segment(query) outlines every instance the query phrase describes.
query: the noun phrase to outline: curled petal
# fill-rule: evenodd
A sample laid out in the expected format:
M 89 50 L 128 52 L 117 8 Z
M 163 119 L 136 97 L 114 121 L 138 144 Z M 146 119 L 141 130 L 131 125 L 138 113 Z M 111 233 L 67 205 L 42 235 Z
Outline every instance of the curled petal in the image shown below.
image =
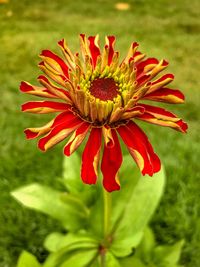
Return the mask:
M 171 89 L 167 88 L 162 88 L 158 90 L 151 93 L 146 94 L 143 98 L 143 99 L 155 101 L 168 103 L 175 104 L 179 104 L 184 102 L 184 95 L 178 90 Z
M 50 82 L 48 78 L 42 75 L 41 74 L 38 78 L 38 80 L 41 84 L 47 88 L 50 93 L 54 95 L 58 98 L 60 98 L 66 101 L 66 102 L 71 103 L 71 98 L 69 92 L 68 92 L 65 90 L 61 88 L 59 88 L 52 83 L 53 82 Z
M 105 189 L 109 192 L 120 189 L 120 186 L 118 178 L 118 172 L 120 167 L 122 163 L 122 154 L 121 149 L 116 132 L 113 128 L 111 132 L 114 143 L 113 146 L 107 146 L 105 142 L 103 156 L 101 166 L 101 170 L 103 174 L 103 185 Z
M 99 40 L 99 36 L 97 34 L 96 36 L 92 36 L 88 37 L 89 43 L 89 47 L 93 63 L 93 67 L 95 68 L 97 61 L 98 56 L 102 53 L 100 53 L 99 43 L 98 45 Z
M 112 147 L 114 145 L 114 141 L 111 128 L 109 127 L 107 127 L 103 126 L 102 130 L 105 144 L 107 145 L 105 146 Z
M 127 64 L 128 64 L 130 59 L 134 57 L 132 56 L 134 56 L 137 49 L 139 45 L 137 42 L 133 42 L 130 47 L 127 55 L 123 61 L 124 62 Z
M 184 132 L 186 132 L 187 128 L 188 128 L 186 123 L 179 118 L 174 114 L 162 108 L 158 107 L 151 106 L 149 105 L 141 104 L 145 109 L 145 110 L 144 114 L 136 116 L 136 118 L 150 123 L 159 125 L 172 128 L 179 131 Z
M 59 112 L 67 110 L 71 107 L 70 105 L 63 103 L 48 101 L 34 101 L 32 102 L 28 102 L 22 105 L 22 111 L 32 113 L 43 114 L 55 112 Z
M 23 82 L 25 81 L 21 82 L 20 87 L 21 92 L 22 92 L 33 95 L 41 97 L 52 98 L 58 98 L 58 97 L 47 89 L 48 88 L 42 87 L 34 86 L 27 82 Z
M 51 126 L 53 125 L 54 119 L 52 120 L 45 125 L 41 127 L 33 128 L 28 128 L 24 130 L 25 135 L 26 133 L 26 138 L 28 139 L 32 139 L 42 135 L 45 134 L 51 130 Z
M 43 60 L 45 62 L 52 68 L 59 73 L 67 78 L 69 78 L 69 69 L 65 62 L 58 56 L 52 52 L 48 50 L 43 50 L 40 56 Z
M 173 81 L 174 77 L 174 75 L 172 74 L 166 74 L 164 75 L 160 78 L 152 82 L 151 86 L 148 91 L 148 93 L 154 92 L 155 91 L 165 86 L 171 82 Z
M 81 176 L 84 183 L 89 184 L 95 184 L 97 179 L 98 172 L 98 168 L 99 158 L 101 146 L 102 134 L 102 130 L 99 128 L 92 128 L 91 132 L 86 145 L 84 151 L 82 155 L 82 163 Z
M 71 68 L 75 69 L 75 58 L 74 56 L 66 44 L 65 40 L 63 38 L 62 40 L 58 42 L 58 45 L 61 47 L 63 54 L 64 55 L 67 62 L 70 66 Z
M 66 117 L 66 121 L 63 123 L 59 124 L 52 129 L 51 132 L 39 140 L 38 145 L 39 148 L 43 151 L 45 151 L 52 147 L 66 138 L 84 122 L 75 116 L 73 118 L 70 116 L 69 120 L 67 115 Z
M 58 73 L 52 70 L 54 69 L 47 67 L 47 66 L 43 61 L 38 64 L 40 65 L 38 65 L 41 70 L 50 78 L 58 84 L 64 87 L 66 86 L 66 77 L 61 74 Z
M 114 49 L 115 37 L 113 36 L 107 36 L 106 39 L 106 44 L 108 48 L 108 65 L 110 65 L 112 61 L 114 53 Z
M 83 141 L 87 134 L 90 128 L 90 124 L 86 122 L 84 122 L 73 134 L 70 138 L 67 144 L 64 149 L 64 154 L 68 156 L 70 156 L 78 147 Z
M 121 118 L 121 119 L 125 119 L 123 120 L 133 118 L 144 113 L 145 109 L 145 108 L 139 105 L 137 106 L 136 106 L 130 109 L 127 109 L 123 114 Z
M 84 60 L 85 60 L 85 58 L 87 55 L 90 59 L 90 57 L 91 56 L 88 42 L 88 39 L 87 39 L 85 34 L 80 34 L 80 42 L 82 55 Z

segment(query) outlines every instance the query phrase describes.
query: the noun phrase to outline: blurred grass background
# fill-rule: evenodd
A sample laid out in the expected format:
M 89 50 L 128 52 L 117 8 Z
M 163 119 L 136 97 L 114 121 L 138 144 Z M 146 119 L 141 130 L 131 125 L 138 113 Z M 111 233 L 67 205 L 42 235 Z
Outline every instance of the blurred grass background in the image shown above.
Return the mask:
M 78 38 L 78 33 L 84 33 L 92 35 L 99 33 L 102 39 L 108 34 L 113 34 L 117 36 L 117 47 L 124 56 L 131 42 L 136 39 L 140 44 L 140 50 L 146 53 L 149 57 L 166 58 L 170 63 L 168 71 L 175 74 L 174 88 L 179 88 L 186 94 L 186 105 L 168 107 L 189 122 L 189 130 L 187 135 L 183 135 L 172 130 L 151 125 L 142 124 L 166 168 L 167 176 L 167 182 L 166 191 L 159 208 L 151 222 L 159 242 L 171 244 L 182 238 L 186 240 L 181 260 L 182 264 L 187 267 L 200 267 L 200 193 L 199 160 L 200 156 L 199 141 L 199 124 L 198 120 L 200 99 L 200 81 L 200 52 L 199 48 L 200 40 L 200 0 L 174 0 L 129 0 L 130 9 L 126 11 L 116 10 L 115 5 L 117 1 L 95 0 L 42 0 L 11 0 L 7 3 L 0 5 L 0 88 L 1 92 L 0 103 L 0 129 L 1 133 L 0 170 L 0 267 L 13 267 L 21 250 L 26 249 L 35 254 L 41 260 L 45 257 L 46 253 L 42 246 L 42 242 L 47 233 L 60 226 L 53 221 L 48 219 L 44 216 L 22 208 L 10 197 L 9 192 L 15 188 L 36 181 L 53 186 L 58 186 L 57 178 L 61 176 L 62 168 L 62 144 L 45 154 L 37 150 L 36 141 L 29 142 L 24 139 L 23 128 L 42 125 L 47 120 L 47 116 L 38 116 L 22 114 L 19 105 L 30 98 L 19 93 L 18 88 L 21 80 L 26 80 L 34 84 L 39 73 L 37 66 L 39 60 L 37 56 L 41 50 L 46 48 L 56 51 L 56 42 L 65 36 L 73 51 L 77 50 L 79 45 Z

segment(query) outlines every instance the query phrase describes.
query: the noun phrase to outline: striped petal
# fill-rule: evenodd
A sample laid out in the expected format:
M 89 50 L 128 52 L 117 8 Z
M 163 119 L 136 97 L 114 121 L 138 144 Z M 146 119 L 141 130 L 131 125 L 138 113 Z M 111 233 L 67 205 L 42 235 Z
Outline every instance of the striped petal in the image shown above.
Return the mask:
M 39 148 L 43 151 L 45 151 L 52 147 L 66 138 L 84 122 L 76 116 L 72 117 L 71 115 L 66 115 L 64 123 L 59 124 L 52 129 L 51 132 L 39 140 L 38 145 Z
M 62 40 L 58 42 L 58 45 L 61 47 L 63 54 L 64 55 L 66 60 L 68 64 L 71 68 L 75 69 L 75 58 L 74 56 L 66 44 L 65 40 L 63 38 Z
M 48 101 L 35 101 L 31 102 L 28 102 L 23 104 L 22 107 L 22 111 L 31 113 L 44 114 L 48 113 L 59 112 L 67 110 L 71 107 L 70 105 L 63 103 Z
M 174 77 L 174 75 L 172 74 L 166 74 L 164 75 L 160 78 L 156 80 L 151 83 L 151 87 L 149 88 L 148 93 L 154 92 L 155 91 L 165 86 L 171 82 L 173 81 Z
M 143 98 L 143 99 L 155 101 L 169 103 L 173 104 L 177 104 L 184 103 L 184 99 L 185 99 L 184 95 L 178 90 L 171 89 L 167 88 L 162 88 L 158 90 L 151 93 L 146 94 Z
M 60 98 L 64 100 L 69 103 L 71 103 L 71 98 L 69 92 L 68 92 L 65 90 L 56 86 L 51 82 L 50 82 L 48 78 L 42 75 L 41 74 L 38 78 L 38 80 L 41 84 L 47 88 L 50 93 L 54 95 L 58 98 Z
M 20 87 L 20 91 L 25 93 L 41 97 L 52 98 L 58 98 L 58 97 L 47 89 L 48 88 L 42 87 L 34 86 L 27 82 L 23 81 L 22 83 L 21 81 Z
M 144 113 L 145 109 L 145 108 L 139 105 L 137 106 L 136 106 L 130 109 L 127 109 L 123 114 L 121 118 L 122 120 L 133 118 Z
M 50 131 L 54 121 L 54 119 L 52 120 L 45 125 L 41 127 L 33 128 L 28 128 L 24 130 L 25 135 L 26 133 L 26 138 L 28 139 L 32 139 L 42 135 L 45 134 Z
M 68 80 L 69 76 L 69 69 L 67 65 L 60 57 L 49 50 L 43 50 L 40 56 L 43 60 L 46 63 L 57 72 L 62 75 L 66 77 Z
M 84 183 L 89 184 L 95 184 L 97 179 L 98 171 L 98 167 L 100 151 L 101 148 L 102 132 L 100 128 L 92 128 L 91 132 L 86 145 L 84 151 L 82 155 L 82 163 L 81 176 Z
M 161 165 L 160 159 L 159 158 L 155 153 L 151 144 L 148 139 L 146 135 L 141 129 L 141 128 L 137 126 L 138 125 L 133 122 L 134 121 L 130 121 L 128 125 L 130 130 L 136 135 L 137 135 L 139 139 L 144 145 L 145 146 L 150 159 L 153 171 L 153 173 L 160 171 Z
M 99 37 L 97 34 L 96 36 L 92 36 L 88 37 L 89 43 L 89 47 L 93 63 L 93 68 L 95 68 L 97 61 L 98 56 L 101 54 L 99 46 Z
M 122 154 L 121 149 L 116 132 L 116 131 L 112 129 L 111 132 L 113 141 L 113 145 L 111 146 L 107 146 L 105 142 L 103 156 L 101 166 L 101 170 L 103 174 L 103 185 L 105 189 L 109 192 L 120 189 L 120 186 L 118 178 L 118 172 L 120 167 L 122 163 Z
M 90 124 L 86 122 L 84 122 L 73 134 L 69 140 L 67 144 L 64 148 L 64 153 L 66 156 L 70 156 L 79 146 L 83 141 L 87 134 L 90 128 Z
M 136 118 L 150 123 L 167 127 L 169 127 L 182 132 L 186 132 L 186 131 L 188 127 L 186 123 L 179 118 L 174 114 L 162 108 L 158 107 L 150 106 L 151 105 L 139 104 L 145 108 L 145 110 L 144 114 L 136 116 Z
M 132 126 L 132 122 L 131 121 L 125 126 L 120 126 L 117 130 L 128 149 L 131 155 L 134 159 L 139 168 L 143 175 L 147 174 L 151 176 L 153 175 L 154 171 L 154 160 L 155 155 L 150 148 L 150 145 L 146 136 L 146 139 L 138 130 L 134 131 L 135 126 Z M 156 171 L 156 166 L 155 169 Z
M 108 65 L 110 65 L 112 61 L 114 53 L 114 49 L 115 37 L 113 36 L 106 36 L 106 45 L 108 48 Z

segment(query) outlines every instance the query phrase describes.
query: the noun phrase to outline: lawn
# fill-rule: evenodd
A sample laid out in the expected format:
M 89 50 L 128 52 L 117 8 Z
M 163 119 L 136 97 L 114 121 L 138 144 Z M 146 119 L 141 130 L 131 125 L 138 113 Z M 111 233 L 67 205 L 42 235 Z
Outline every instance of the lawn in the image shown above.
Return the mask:
M 148 56 L 167 59 L 170 63 L 168 70 L 175 74 L 174 88 L 180 88 L 186 96 L 186 105 L 170 106 L 171 110 L 184 118 L 189 124 L 188 134 L 184 135 L 169 129 L 141 124 L 146 131 L 155 148 L 165 166 L 167 174 L 167 184 L 164 196 L 158 209 L 151 222 L 159 242 L 171 244 L 180 239 L 185 238 L 185 244 L 180 262 L 186 267 L 200 267 L 200 185 L 199 167 L 198 160 L 200 156 L 199 139 L 199 124 L 198 120 L 200 99 L 200 86 L 199 77 L 200 63 L 199 59 L 200 29 L 199 13 L 200 7 L 199 0 L 190 1 L 186 0 L 129 0 L 131 9 L 125 11 L 115 10 L 116 1 L 96 0 L 56 0 L 37 0 L 33 1 L 23 0 L 10 0 L 10 2 L 0 5 L 0 88 L 1 92 L 0 105 L 0 112 L 1 116 L 0 125 L 1 138 L 0 169 L 0 267 L 14 267 L 19 254 L 24 248 L 36 255 L 41 260 L 45 257 L 46 253 L 42 246 L 42 242 L 47 233 L 60 227 L 52 220 L 48 219 L 44 216 L 23 208 L 11 198 L 9 192 L 17 187 L 35 181 L 55 187 L 59 186 L 58 179 L 61 175 L 62 169 L 62 144 L 45 154 L 37 150 L 36 141 L 26 142 L 23 133 L 23 129 L 30 126 L 39 125 L 46 121 L 46 116 L 41 117 L 32 115 L 22 114 L 20 110 L 20 104 L 31 98 L 23 95 L 18 91 L 20 80 L 26 80 L 35 84 L 39 72 L 37 65 L 39 61 L 38 55 L 41 50 L 46 48 L 56 51 L 56 42 L 64 37 L 75 52 L 78 48 L 78 33 L 84 33 L 92 35 L 99 32 L 101 38 L 108 34 L 113 34 L 117 36 L 117 47 L 124 56 L 132 40 L 140 42 L 140 50 L 146 52 Z

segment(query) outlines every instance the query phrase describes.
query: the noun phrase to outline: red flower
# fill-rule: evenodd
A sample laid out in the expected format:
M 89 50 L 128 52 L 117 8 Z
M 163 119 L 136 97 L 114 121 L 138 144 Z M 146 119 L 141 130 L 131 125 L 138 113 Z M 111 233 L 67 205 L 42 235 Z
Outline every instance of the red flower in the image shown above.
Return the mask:
M 73 55 L 63 39 L 58 43 L 64 55 L 64 59 L 48 50 L 41 51 L 42 62 L 38 65 L 47 76 L 39 75 L 38 80 L 43 87 L 34 86 L 26 82 L 22 82 L 20 88 L 22 92 L 51 99 L 61 100 L 63 102 L 47 101 L 38 101 L 28 102 L 22 105 L 22 111 L 41 114 L 55 112 L 59 113 L 55 118 L 42 127 L 36 128 L 29 128 L 25 130 L 26 137 L 30 139 L 42 136 L 37 145 L 41 150 L 45 151 L 70 136 L 68 141 L 64 148 L 64 154 L 70 156 L 79 146 L 85 138 L 89 135 L 82 157 L 81 177 L 84 183 L 95 184 L 97 179 L 100 154 L 102 147 L 102 136 L 104 140 L 103 156 L 101 162 L 101 170 L 103 174 L 103 185 L 107 191 L 120 190 L 118 172 L 122 162 L 122 154 L 118 137 L 120 136 L 140 169 L 143 175 L 147 174 L 151 176 L 160 170 L 160 161 L 144 132 L 135 123 L 136 119 L 163 126 L 170 127 L 185 133 L 188 125 L 172 113 L 162 108 L 140 103 L 142 101 L 149 100 L 175 104 L 184 102 L 184 95 L 178 90 L 170 89 L 166 87 L 175 77 L 171 74 L 166 74 L 156 79 L 154 78 L 169 64 L 164 60 L 159 61 L 155 58 L 144 59 L 145 55 L 137 51 L 138 43 L 132 43 L 127 55 L 119 64 L 119 53 L 114 50 L 115 36 L 106 36 L 106 44 L 101 52 L 98 42 L 98 36 L 91 36 L 87 39 L 85 35 L 80 34 L 82 58 L 77 53 Z

